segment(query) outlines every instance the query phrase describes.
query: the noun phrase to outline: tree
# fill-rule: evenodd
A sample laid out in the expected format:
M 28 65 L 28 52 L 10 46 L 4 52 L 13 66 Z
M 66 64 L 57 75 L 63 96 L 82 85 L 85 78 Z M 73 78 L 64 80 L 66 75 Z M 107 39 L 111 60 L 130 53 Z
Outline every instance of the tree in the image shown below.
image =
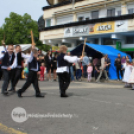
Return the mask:
M 32 20 L 30 15 L 27 14 L 27 13 L 22 16 L 15 13 L 11 12 L 9 16 L 9 18 L 5 18 L 5 22 L 1 28 L 0 29 L 0 39 L 3 39 L 4 32 L 6 36 L 5 40 L 6 44 L 27 44 L 31 43 L 31 38 L 30 31 L 32 30 L 34 34 L 34 36 L 37 42 L 39 34 L 38 31 L 38 26 L 36 21 Z
M 36 46 L 41 50 L 48 51 L 52 48 L 51 47 L 50 45 L 42 44 L 42 43 L 39 39 L 36 43 Z
M 39 33 L 38 32 L 38 26 L 36 21 L 32 20 L 30 15 L 26 14 L 25 14 L 22 16 L 15 13 L 11 12 L 9 18 L 5 18 L 5 24 L 3 25 L 3 29 L 5 33 L 6 37 L 6 41 L 5 39 L 6 44 L 26 44 L 31 43 L 31 40 L 30 31 L 33 30 L 34 36 L 36 38 L 38 38 Z
M 7 45 L 10 44 L 31 44 L 31 36 L 30 32 L 32 29 L 34 36 L 34 38 L 38 48 L 42 50 L 46 51 L 50 50 L 51 47 L 47 45 L 41 43 L 43 42 L 39 41 L 39 37 L 38 26 L 37 22 L 33 20 L 32 19 L 30 15 L 26 13 L 22 16 L 16 13 L 12 12 L 11 12 L 8 18 L 5 18 L 5 22 L 1 28 L 0 26 L 0 46 L 1 44 L 1 39 L 2 41 L 5 33 L 5 42 Z

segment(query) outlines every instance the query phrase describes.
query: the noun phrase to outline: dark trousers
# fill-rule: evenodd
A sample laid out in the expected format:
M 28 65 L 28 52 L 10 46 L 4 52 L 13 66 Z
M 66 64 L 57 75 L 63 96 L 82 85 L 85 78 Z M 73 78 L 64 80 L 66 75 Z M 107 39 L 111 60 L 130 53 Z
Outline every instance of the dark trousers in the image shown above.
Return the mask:
M 25 92 L 28 87 L 32 84 L 33 84 L 33 86 L 36 92 L 36 95 L 40 94 L 40 89 L 39 88 L 38 81 L 37 72 L 33 71 L 30 70 L 25 84 L 23 86 L 19 91 L 21 93 Z
M 87 76 L 87 65 L 84 65 L 83 68 L 83 74 L 86 79 Z
M 69 73 L 59 73 L 58 76 L 59 80 L 59 84 L 60 94 L 63 95 L 64 95 L 66 91 L 69 86 L 70 82 L 70 77 Z
M 81 78 L 82 74 L 82 70 L 81 69 L 77 69 L 76 72 L 76 78 L 77 80 Z
M 13 88 L 14 74 L 14 70 L 9 71 L 5 69 L 3 69 L 3 82 L 2 89 L 2 93 L 6 91 L 7 91 L 8 86 L 10 81 L 11 81 L 11 88 Z
M 15 90 L 15 86 L 16 86 L 20 78 L 22 69 L 20 68 L 21 69 L 18 68 L 13 71 L 15 72 L 14 75 L 13 88 L 12 90 Z
M 0 65 L 0 81 L 2 77 L 2 70 Z
M 120 74 L 122 78 L 123 76 L 123 70 L 122 72 L 121 68 L 116 68 L 117 76 L 120 81 Z M 120 72 L 120 73 L 119 74 L 119 72 Z

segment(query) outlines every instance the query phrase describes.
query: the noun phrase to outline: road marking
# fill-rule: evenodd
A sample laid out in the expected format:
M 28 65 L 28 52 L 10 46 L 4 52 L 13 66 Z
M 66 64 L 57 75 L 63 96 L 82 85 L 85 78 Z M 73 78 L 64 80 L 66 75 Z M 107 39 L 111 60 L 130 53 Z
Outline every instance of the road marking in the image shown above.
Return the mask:
M 9 128 L 1 123 L 0 124 L 0 131 L 5 133 L 8 134 L 28 134 L 23 132 L 13 129 L 15 128 Z

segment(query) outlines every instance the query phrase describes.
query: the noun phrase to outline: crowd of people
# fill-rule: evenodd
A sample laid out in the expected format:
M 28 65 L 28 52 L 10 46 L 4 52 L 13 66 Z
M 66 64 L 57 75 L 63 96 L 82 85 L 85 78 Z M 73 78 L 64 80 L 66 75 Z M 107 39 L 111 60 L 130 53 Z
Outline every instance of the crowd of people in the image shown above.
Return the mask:
M 93 79 L 94 78 L 97 83 L 100 83 L 100 79 L 103 78 L 105 78 L 108 82 L 109 78 L 109 70 L 111 63 L 110 59 L 109 59 L 107 54 L 102 56 L 102 58 L 96 58 L 88 57 L 86 53 L 84 53 L 84 56 L 82 62 L 71 63 L 69 64 L 70 76 L 71 81 L 82 81 L 82 77 L 87 79 L 88 82 L 91 82 Z M 39 64 L 38 79 L 41 81 L 57 81 L 57 72 L 56 74 L 57 66 L 57 58 L 59 54 L 60 53 L 56 51 L 52 57 L 52 52 L 50 51 L 48 51 L 46 55 L 43 55 L 41 50 L 38 50 L 38 53 L 37 60 Z M 126 65 L 126 61 L 130 60 L 128 56 L 125 57 L 125 56 L 121 58 L 121 56 L 119 53 L 117 57 L 115 60 L 114 66 L 116 67 L 117 76 L 119 81 L 122 80 L 124 72 Z M 20 77 L 20 78 L 24 79 L 27 78 L 29 71 L 27 63 L 27 59 L 26 57 L 30 57 L 30 52 L 28 52 L 24 55 L 23 53 L 23 63 L 21 64 L 23 68 L 19 67 L 21 68 L 20 70 L 19 74 L 21 74 Z M 2 78 L 2 74 L 3 72 L 1 67 L 2 63 L 0 59 L 0 79 Z M 5 51 L 3 51 L 2 50 L 1 55 L 5 55 Z M 69 52 L 66 54 L 69 56 L 72 54 Z M 20 73 L 21 72 L 22 70 L 22 73 Z
M 2 54 L 0 56 L 2 75 L 3 81 L 1 93 L 6 96 L 8 96 L 10 91 L 11 92 L 15 93 L 16 91 L 16 86 L 20 78 L 22 72 L 27 77 L 26 80 L 25 84 L 23 85 L 21 89 L 17 90 L 18 97 L 22 97 L 22 95 L 29 87 L 32 83 L 35 90 L 35 96 L 38 97 L 43 97 L 45 96 L 41 94 L 38 83 L 38 80 L 44 81 L 44 73 L 46 69 L 47 75 L 46 81 L 47 80 L 51 80 L 51 70 L 53 73 L 53 78 L 55 82 L 57 79 L 57 75 L 58 73 L 59 82 L 60 96 L 63 97 L 67 97 L 66 93 L 65 93 L 70 83 L 70 64 L 82 61 L 82 56 L 80 59 L 76 56 L 72 56 L 66 55 L 67 49 L 67 47 L 63 45 L 60 48 L 60 54 L 56 53 L 55 52 L 54 57 L 51 57 L 51 51 L 48 51 L 46 56 L 44 57 L 41 52 L 41 50 L 36 51 L 35 46 L 35 44 L 32 44 L 32 46 L 31 50 L 29 54 L 25 54 L 21 51 L 21 47 L 18 45 L 14 46 L 12 45 L 8 45 L 6 49 L 5 43 L 2 42 L 3 46 L 4 46 L 5 52 Z M 12 89 L 8 90 L 8 86 L 11 81 L 11 88 Z
M 86 52 L 84 53 L 82 59 L 81 56 L 78 58 L 70 59 L 70 57 L 72 57 L 70 52 L 67 53 L 67 49 L 64 45 L 62 49 L 65 49 L 66 53 L 62 54 L 67 58 L 62 61 L 64 63 L 58 62 L 58 60 L 60 56 L 63 58 L 61 55 L 61 49 L 60 53 L 56 51 L 52 57 L 52 51 L 48 51 L 46 55 L 44 56 L 41 51 L 42 50 L 32 50 L 32 51 L 25 54 L 21 52 L 21 47 L 17 44 L 14 48 L 13 45 L 8 45 L 7 49 L 4 45 L 5 51 L 1 51 L 0 60 L 0 80 L 2 77 L 4 81 L 2 87 L 2 93 L 6 95 L 8 94 L 7 90 L 9 81 L 11 81 L 11 89 L 8 91 L 15 91 L 15 88 L 20 78 L 26 78 L 26 82 L 23 87 L 19 90 L 18 94 L 19 98 L 23 92 L 29 87 L 32 82 L 36 92 L 36 97 L 42 97 L 42 96 L 39 89 L 37 81 L 39 80 L 42 81 L 59 81 L 59 83 L 62 83 L 63 79 L 64 79 L 62 75 L 58 73 L 61 72 L 67 72 L 69 73 L 69 81 L 68 83 L 75 81 L 82 81 L 82 77 L 86 79 L 89 82 L 95 78 L 95 82 L 100 83 L 101 78 L 104 78 L 107 82 L 109 79 L 109 70 L 111 63 L 110 59 L 109 59 L 107 54 L 103 55 L 99 58 L 89 57 L 87 56 Z M 122 58 L 120 54 L 119 53 L 117 57 L 115 60 L 114 65 L 116 69 L 118 80 L 122 80 L 125 84 L 126 89 L 127 88 L 132 87 L 133 90 L 134 88 L 134 59 L 132 63 L 128 56 Z M 59 63 L 63 66 L 62 69 L 59 67 Z M 64 66 L 65 63 L 68 69 L 68 71 Z M 64 78 L 68 77 L 65 73 Z M 61 92 L 62 96 L 66 96 L 65 93 L 63 95 Z M 68 61 L 66 63 L 64 60 Z M 77 60 L 77 59 L 81 59 L 81 60 Z M 61 77 L 62 79 L 59 78 Z

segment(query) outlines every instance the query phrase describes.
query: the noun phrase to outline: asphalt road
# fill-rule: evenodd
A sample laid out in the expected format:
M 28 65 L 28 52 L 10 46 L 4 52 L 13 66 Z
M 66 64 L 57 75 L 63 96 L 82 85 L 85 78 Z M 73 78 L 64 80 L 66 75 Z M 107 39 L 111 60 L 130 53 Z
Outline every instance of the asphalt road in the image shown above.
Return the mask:
M 134 91 L 128 89 L 124 89 L 123 85 L 113 84 L 106 84 L 86 83 L 76 82 L 71 84 L 68 90 L 69 98 L 59 98 L 58 82 L 40 82 L 40 88 L 43 94 L 45 94 L 45 98 L 41 99 L 42 98 L 35 98 L 34 94 L 34 90 L 32 86 L 22 95 L 25 96 L 21 99 L 17 97 L 17 94 L 13 94 L 7 97 L 0 95 L 0 134 L 134 134 Z M 11 116 L 12 110 L 17 107 L 21 107 L 26 110 L 27 114 L 37 115 L 46 115 L 42 118 L 28 118 L 25 122 L 21 123 L 14 122 Z M 17 86 L 18 90 L 22 86 L 25 81 L 20 81 Z M 2 83 L 0 81 L 0 86 Z

